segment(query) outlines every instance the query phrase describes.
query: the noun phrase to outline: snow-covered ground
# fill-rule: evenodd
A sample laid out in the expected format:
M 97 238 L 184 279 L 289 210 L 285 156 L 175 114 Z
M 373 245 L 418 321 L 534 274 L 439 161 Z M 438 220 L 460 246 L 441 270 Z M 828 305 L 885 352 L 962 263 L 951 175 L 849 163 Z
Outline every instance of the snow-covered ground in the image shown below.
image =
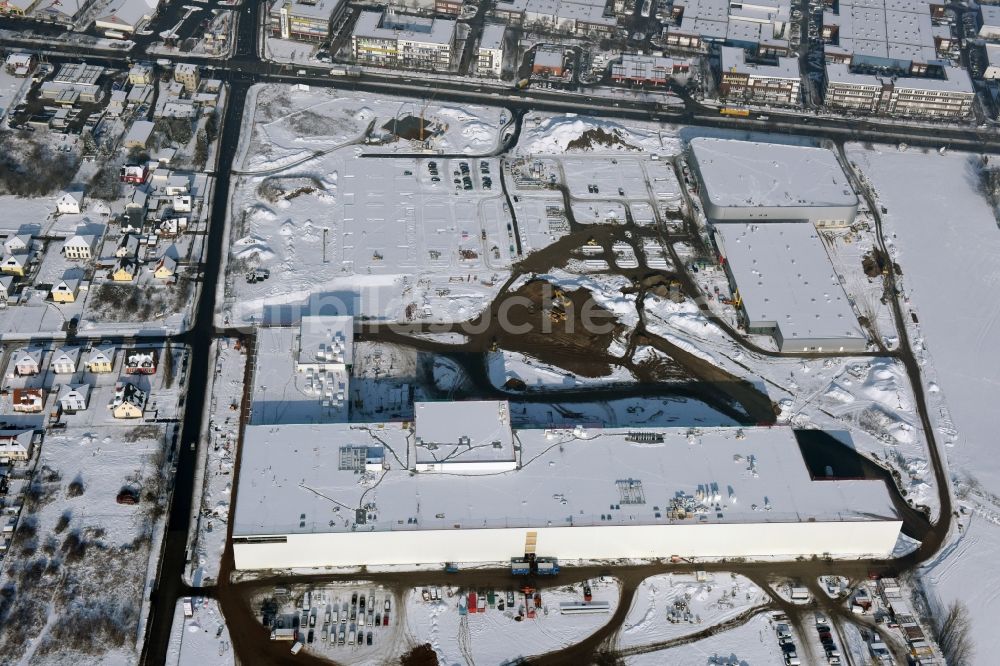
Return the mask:
M 887 245 L 902 271 L 901 283 L 906 305 L 920 323 L 907 322 L 914 348 L 922 364 L 928 401 L 939 444 L 944 445 L 960 505 L 972 515 L 959 520 L 967 528 L 954 531 L 949 545 L 924 569 L 930 600 L 938 611 L 953 600 L 962 600 L 969 608 L 976 648 L 975 663 L 988 664 L 1000 649 L 1000 635 L 987 629 L 1000 621 L 1000 602 L 988 555 L 1000 547 L 1000 459 L 994 453 L 996 380 L 1000 375 L 1000 357 L 995 353 L 1000 340 L 1000 303 L 995 296 L 999 278 L 1000 234 L 992 207 L 980 192 L 980 156 L 963 153 L 938 153 L 884 146 L 869 149 L 852 144 L 847 155 L 871 185 L 886 213 L 882 215 Z
M 198 462 L 203 471 L 200 498 L 196 542 L 192 558 L 194 570 L 190 577 L 193 585 L 211 584 L 216 580 L 225 544 L 230 505 L 236 449 L 239 437 L 246 359 L 245 350 L 237 348 L 235 338 L 222 338 L 216 341 L 215 371 L 209 404 L 207 437 L 200 442 L 204 459 Z
M 646 579 L 640 585 L 619 634 L 618 647 L 624 648 L 647 645 L 677 638 L 697 632 L 730 619 L 765 600 L 764 592 L 746 578 L 735 574 L 709 573 L 700 576 L 695 574 L 663 574 Z
M 736 628 L 718 633 L 704 639 L 663 650 L 630 656 L 625 659 L 627 666 L 658 666 L 664 664 L 700 665 L 701 664 L 735 666 L 780 666 L 785 663 L 774 633 L 770 617 L 763 613 L 753 617 L 750 621 Z
M 548 114 L 532 112 L 524 117 L 524 128 L 514 155 L 562 154 L 567 152 L 586 151 L 601 153 L 641 152 L 672 155 L 680 152 L 680 144 L 675 128 L 658 124 L 630 121 L 627 127 L 614 121 L 571 114 Z
M 479 153 L 495 149 L 500 129 L 511 121 L 503 109 L 471 106 L 466 108 L 387 97 L 342 97 L 332 91 L 272 86 L 254 89 L 248 100 L 251 110 L 241 149 L 244 156 L 234 168 L 245 175 L 238 180 L 232 202 L 231 253 L 227 276 L 225 319 L 232 323 L 294 324 L 303 313 L 335 312 L 393 320 L 455 321 L 474 317 L 491 300 L 506 279 L 516 250 L 508 213 L 500 188 L 497 160 L 435 158 L 436 151 Z M 260 267 L 271 271 L 271 278 L 251 284 L 243 278 L 247 269 Z M 419 141 L 419 118 L 423 110 L 427 150 Z M 425 153 L 426 157 L 380 157 L 394 153 Z M 469 173 L 470 185 L 464 188 L 460 176 Z M 490 172 L 496 180 L 490 185 L 484 180 Z M 396 139 L 393 131 L 414 138 Z
M 610 374 L 596 379 L 583 377 L 561 368 L 543 362 L 530 356 L 517 352 L 503 350 L 488 353 L 488 369 L 491 383 L 495 386 L 502 387 L 512 378 L 523 382 L 528 390 L 547 390 L 604 384 L 625 383 L 635 381 L 634 376 L 627 369 L 615 366 Z
M 165 425 L 129 425 L 124 426 L 71 428 L 50 432 L 43 441 L 36 468 L 39 473 L 27 494 L 1 580 L 18 621 L 3 623 L 0 633 L 5 659 L 12 663 L 58 662 L 136 664 L 141 646 L 137 642 L 143 631 L 148 580 L 155 574 L 165 505 L 166 441 Z M 139 490 L 139 502 L 134 505 L 116 503 L 116 496 L 125 485 Z
M 406 601 L 406 622 L 408 636 L 417 644 L 430 643 L 440 662 L 446 664 L 469 663 L 500 664 L 518 658 L 546 653 L 578 642 L 604 625 L 615 611 L 619 597 L 619 584 L 609 578 L 607 582 L 591 581 L 593 600 L 609 602 L 609 612 L 605 614 L 561 615 L 558 609 L 561 602 L 583 602 L 582 585 L 540 589 L 543 608 L 534 618 L 515 619 L 518 606 L 524 605 L 524 594 L 515 593 L 515 610 L 489 608 L 483 613 L 460 615 L 458 608 L 460 592 L 447 590 L 440 602 L 424 602 L 419 591 L 410 592 Z M 507 591 L 497 591 L 498 595 Z
M 184 600 L 177 600 L 166 659 L 167 666 L 186 666 L 192 664 L 223 666 L 235 664 L 235 657 L 227 627 L 216 600 L 202 597 L 191 597 L 193 615 L 186 618 L 184 611 Z

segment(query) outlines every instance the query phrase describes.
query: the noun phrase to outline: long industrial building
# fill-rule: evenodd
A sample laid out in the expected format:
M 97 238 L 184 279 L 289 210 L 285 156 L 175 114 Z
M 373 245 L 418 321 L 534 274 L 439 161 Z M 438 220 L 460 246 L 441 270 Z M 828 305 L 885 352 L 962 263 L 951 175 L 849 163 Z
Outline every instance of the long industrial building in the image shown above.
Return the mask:
M 249 426 L 245 432 L 233 534 L 235 565 L 240 570 L 337 566 L 504 562 L 529 552 L 569 560 L 680 557 L 792 558 L 817 556 L 844 558 L 883 557 L 891 553 L 902 526 L 885 485 L 879 481 L 814 478 L 801 456 L 795 432 L 789 428 L 641 429 L 511 430 L 506 402 L 457 403 L 416 406 L 417 422 L 394 423 Z
M 745 328 L 749 333 L 772 336 L 782 352 L 806 352 L 823 351 L 858 352 L 866 350 L 868 341 L 813 224 L 797 222 L 771 222 L 715 225 L 714 239 L 734 292 Z
M 852 224 L 858 208 L 858 199 L 833 152 L 825 149 L 804 146 L 699 137 L 690 141 L 691 162 L 700 182 L 700 193 L 706 215 L 712 222 L 805 220 L 820 226 L 844 226 Z

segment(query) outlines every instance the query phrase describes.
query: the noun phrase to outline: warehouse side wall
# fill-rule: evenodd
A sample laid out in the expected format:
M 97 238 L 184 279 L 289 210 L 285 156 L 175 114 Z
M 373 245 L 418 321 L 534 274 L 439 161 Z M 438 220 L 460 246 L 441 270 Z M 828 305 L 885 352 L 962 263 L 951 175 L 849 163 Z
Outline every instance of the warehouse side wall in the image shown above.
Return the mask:
M 430 530 L 293 534 L 287 535 L 285 543 L 241 543 L 235 538 L 234 553 L 236 569 L 303 568 L 329 566 L 438 564 L 444 562 L 467 563 L 499 562 L 523 554 L 526 534 L 531 531 L 537 532 L 537 554 L 567 560 L 588 559 L 657 558 L 678 555 L 686 557 L 736 557 L 782 559 L 828 555 L 843 559 L 889 556 L 897 540 L 902 522 L 889 520 L 827 522 L 551 527 L 532 530 L 523 528 Z

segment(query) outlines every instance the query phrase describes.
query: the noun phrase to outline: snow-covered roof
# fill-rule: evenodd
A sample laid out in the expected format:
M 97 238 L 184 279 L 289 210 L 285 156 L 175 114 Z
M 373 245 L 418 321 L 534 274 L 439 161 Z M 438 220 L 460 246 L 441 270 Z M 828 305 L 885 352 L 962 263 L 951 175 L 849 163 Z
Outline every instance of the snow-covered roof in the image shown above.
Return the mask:
M 70 398 L 81 398 L 86 401 L 90 395 L 91 387 L 89 384 L 67 384 L 62 386 L 57 395 L 57 400 L 61 402 L 65 399 Z
M 414 404 L 415 424 L 416 461 L 418 465 L 430 464 L 514 462 L 515 454 L 509 407 L 507 401 L 463 401 L 459 402 L 418 402 Z
M 746 62 L 746 52 L 741 48 L 722 46 L 721 51 L 721 67 L 723 72 L 729 71 L 739 73 L 746 73 L 752 76 L 766 78 L 787 80 L 799 82 L 801 78 L 797 59 L 781 57 L 777 58 L 777 65 L 767 65 L 750 62 Z
M 705 187 L 705 193 L 713 204 L 720 207 L 766 207 L 857 206 L 858 199 L 832 151 L 813 147 L 702 137 L 691 139 L 690 145 Z
M 360 38 L 407 41 L 428 44 L 446 45 L 451 43 L 455 33 L 456 21 L 447 19 L 428 18 L 399 14 L 392 14 L 375 11 L 362 11 L 355 25 L 353 36 Z
M 342 4 L 343 0 L 319 0 L 316 2 L 307 2 L 283 0 L 273 0 L 269 11 L 273 14 L 278 14 L 283 8 L 288 7 L 288 16 L 316 19 L 322 19 L 329 20 L 337 8 Z
M 272 425 L 248 426 L 244 440 L 233 535 L 237 536 L 366 531 L 434 530 L 593 525 L 630 525 L 897 520 L 884 483 L 864 480 L 812 480 L 798 447 L 794 432 L 788 428 L 718 428 L 691 435 L 688 428 L 581 430 L 519 430 L 516 434 L 521 447 L 521 466 L 517 470 L 479 476 L 413 473 L 404 464 L 413 459 L 411 431 L 401 423 L 378 424 Z M 386 470 L 364 473 L 369 447 L 385 446 Z M 687 517 L 671 514 L 671 504 L 685 509 Z
M 158 4 L 158 0 L 118 0 L 117 4 L 112 4 L 107 13 L 97 19 L 99 23 L 113 24 L 129 30 L 134 30 L 142 21 L 150 18 L 156 11 Z
M 502 48 L 506 28 L 506 24 L 492 23 L 487 23 L 483 29 L 479 45 L 480 49 L 494 50 Z
M 761 223 L 716 225 L 716 234 L 752 325 L 765 322 L 776 324 L 786 345 L 797 340 L 856 340 L 863 346 L 866 339 L 815 227 L 807 222 L 769 223 Z
M 350 316 L 303 316 L 300 323 L 300 336 L 297 364 L 342 364 L 349 365 L 353 363 L 353 334 L 354 318 Z
M 564 60 L 564 54 L 561 48 L 538 47 L 534 55 L 533 64 L 537 66 L 562 69 Z

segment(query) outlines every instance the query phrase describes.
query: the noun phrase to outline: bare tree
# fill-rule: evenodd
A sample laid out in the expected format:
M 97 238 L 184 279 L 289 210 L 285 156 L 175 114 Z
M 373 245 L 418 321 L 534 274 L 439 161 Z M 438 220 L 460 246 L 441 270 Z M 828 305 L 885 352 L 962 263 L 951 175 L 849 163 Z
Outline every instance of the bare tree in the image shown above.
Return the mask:
M 974 653 L 974 646 L 971 631 L 971 625 L 968 608 L 961 600 L 955 600 L 948 607 L 946 612 L 937 629 L 937 637 L 938 643 L 948 663 L 953 666 L 963 666 L 971 663 Z

